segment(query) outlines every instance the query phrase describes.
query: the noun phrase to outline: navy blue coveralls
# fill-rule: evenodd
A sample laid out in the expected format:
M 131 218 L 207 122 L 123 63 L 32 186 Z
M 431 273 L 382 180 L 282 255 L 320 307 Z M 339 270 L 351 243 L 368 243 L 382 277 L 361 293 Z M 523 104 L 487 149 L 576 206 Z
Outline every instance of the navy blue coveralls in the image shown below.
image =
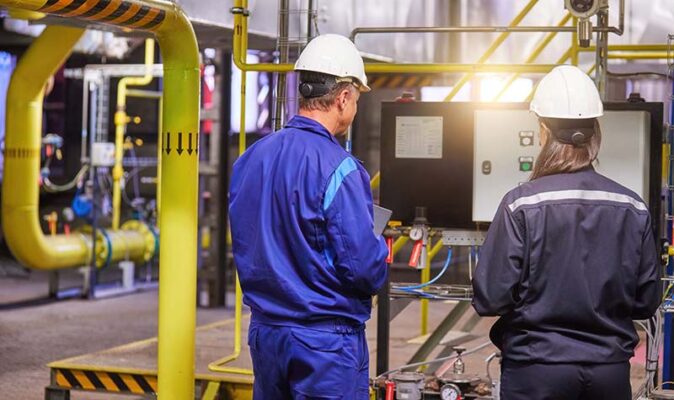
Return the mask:
M 256 142 L 234 165 L 230 190 L 230 216 L 234 257 L 246 303 L 252 311 L 249 341 L 255 376 L 254 395 L 255 400 L 294 399 L 368 399 L 369 356 L 363 325 L 371 315 L 371 298 L 385 281 L 387 248 L 382 237 L 374 233 L 370 180 L 366 171 L 355 158 L 343 150 L 335 138 L 319 122 L 297 115 L 283 129 Z
M 474 294 L 473 307 L 482 316 L 501 316 L 491 329 L 490 338 L 503 354 L 501 393 L 503 400 L 524 399 L 538 400 L 547 399 L 631 399 L 629 362 L 638 339 L 632 320 L 649 319 L 658 307 L 661 293 L 659 280 L 661 269 L 649 212 L 638 195 L 589 168 L 578 172 L 546 176 L 521 185 L 505 196 L 490 227 L 473 280 Z

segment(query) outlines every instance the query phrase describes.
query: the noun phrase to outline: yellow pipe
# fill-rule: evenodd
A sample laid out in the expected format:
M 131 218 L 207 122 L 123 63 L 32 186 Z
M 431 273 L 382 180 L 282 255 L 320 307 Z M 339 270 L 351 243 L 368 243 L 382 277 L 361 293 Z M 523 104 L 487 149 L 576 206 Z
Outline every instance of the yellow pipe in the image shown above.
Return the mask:
M 596 64 L 593 64 L 591 68 L 588 70 L 587 74 L 590 75 L 596 70 Z
M 579 49 L 578 34 L 577 29 L 572 33 L 571 54 L 571 64 L 577 66 L 579 63 Z M 574 16 L 573 21 L 573 25 L 576 29 L 578 25 L 578 18 Z
M 144 86 L 150 84 L 153 78 L 154 52 L 155 43 L 153 39 L 146 39 L 145 44 L 145 74 L 141 77 L 125 77 L 121 79 L 118 84 L 117 99 L 117 106 L 114 119 L 115 125 L 115 163 L 112 171 L 113 183 L 112 206 L 112 230 L 119 230 L 121 215 L 121 180 L 123 173 L 123 145 L 128 119 L 126 112 L 127 86 Z
M 483 54 L 475 64 L 484 64 L 498 48 L 509 36 L 511 32 L 502 32 Z M 470 72 L 464 76 L 455 84 L 450 93 L 446 96 L 445 101 L 450 101 L 461 89 L 461 88 L 473 78 L 475 72 Z M 526 16 L 537 3 L 539 0 L 530 0 L 520 12 L 513 19 L 509 25 L 509 27 L 517 26 Z M 525 71 L 517 71 L 513 70 L 509 72 L 527 72 Z
M 524 61 L 526 64 L 533 63 L 538 57 L 547 47 L 550 43 L 556 36 L 558 32 L 549 32 L 545 37 L 536 47 L 528 57 Z M 501 90 L 494 98 L 492 101 L 496 102 L 501 98 L 521 74 L 515 74 L 510 77 Z M 571 18 L 571 14 L 568 13 L 558 22 L 557 27 L 561 27 L 566 25 Z
M 394 241 L 392 251 L 394 255 L 398 253 L 404 246 L 409 240 L 409 236 L 400 236 Z
M 85 30 L 58 26 L 49 26 L 34 42 L 20 59 L 11 79 L 7 96 L 7 109 L 3 187 L 2 196 L 2 225 L 9 248 L 18 260 L 27 267 L 48 270 L 89 264 L 91 258 L 92 238 L 80 233 L 74 233 L 68 236 L 63 235 L 45 236 L 40 226 L 39 207 L 39 188 L 37 184 L 39 178 L 42 122 L 42 108 L 45 82 L 61 66 Z
M 196 311 L 197 206 L 198 158 L 195 152 L 176 151 L 184 148 L 184 142 L 179 144 L 180 139 L 193 138 L 192 146 L 198 143 L 200 76 L 198 47 L 192 26 L 178 5 L 169 0 L 128 0 L 113 2 L 95 12 L 86 12 L 104 1 L 91 0 L 71 9 L 71 2 L 63 1 L 53 2 L 46 0 L 0 0 L 0 6 L 12 7 L 71 17 L 78 16 L 89 21 L 112 24 L 124 29 L 148 31 L 154 33 L 159 42 L 164 61 L 164 99 L 163 126 L 171 136 L 169 141 L 172 151 L 161 159 L 163 177 L 160 188 L 164 204 L 160 217 L 162 229 L 162 242 L 160 254 L 159 327 L 158 358 L 158 399 L 163 400 L 192 398 L 194 394 L 194 358 Z M 119 12 L 122 7 L 136 12 L 125 12 L 113 20 L 104 21 L 112 6 Z M 35 54 L 32 64 L 37 67 L 45 63 L 44 54 Z M 12 180 L 17 187 L 23 188 L 26 182 L 37 182 L 37 174 L 34 179 Z M 37 152 L 37 142 L 25 150 Z M 179 132 L 188 137 L 176 137 Z M 25 163 L 19 163 L 23 167 L 31 167 Z M 3 218 L 3 225 L 11 222 Z M 24 103 L 24 108 L 34 105 Z M 3 192 L 3 204 L 7 195 Z M 5 179 L 5 190 L 8 185 Z
M 430 249 L 427 254 L 427 259 L 426 268 L 423 269 L 421 275 L 421 284 L 428 282 L 430 279 L 430 271 L 431 263 L 443 247 L 442 240 L 438 240 Z M 421 313 L 420 334 L 425 336 L 428 332 L 429 299 L 421 299 Z
M 609 52 L 616 51 L 654 51 L 667 52 L 668 48 L 667 44 L 622 44 L 620 45 L 609 45 L 608 48 Z M 580 48 L 579 51 L 584 52 L 596 52 L 596 46 L 590 46 L 585 48 Z
M 162 130 L 163 106 L 163 97 L 161 92 L 142 90 L 138 90 L 128 89 L 126 92 L 127 97 L 134 97 L 158 100 L 158 127 L 157 134 L 158 132 L 157 145 L 157 156 L 156 189 L 156 211 L 158 216 L 161 209 L 161 193 L 159 189 L 161 185 L 161 168 L 162 150 L 163 144 L 162 139 L 163 135 L 161 134 Z M 161 229 L 159 222 L 157 219 L 157 230 Z
M 667 59 L 669 55 L 665 52 L 628 52 L 610 53 L 609 51 L 608 55 L 608 59 L 636 60 L 652 60 Z
M 498 72 L 511 73 L 515 72 L 528 73 L 548 73 L 555 65 L 500 64 L 482 65 L 453 63 L 437 64 L 429 64 L 367 63 L 364 70 L 368 73 L 477 73 Z M 233 42 L 233 60 L 236 66 L 242 71 L 283 72 L 293 72 L 293 64 L 270 64 L 266 63 L 256 64 L 250 64 L 246 62 L 247 39 L 248 34 L 247 23 L 248 17 L 236 13 L 234 17 Z M 518 24 L 538 0 L 531 0 L 523 10 L 523 14 L 512 21 Z M 248 9 L 248 0 L 234 0 L 234 8 Z M 504 33 L 500 35 L 506 35 L 503 40 L 507 37 L 508 33 Z
M 233 367 L 224 367 L 223 365 L 234 361 L 239 358 L 241 351 L 242 321 L 242 317 L 243 295 L 238 276 L 235 272 L 235 320 L 234 343 L 233 353 L 213 362 L 208 365 L 209 370 L 214 372 L 244 375 L 253 375 L 253 371 L 249 369 Z M 246 151 L 246 70 L 241 69 L 240 102 L 239 153 L 239 157 Z M 241 38 L 244 49 L 247 49 L 247 34 Z M 247 31 L 247 19 L 244 18 L 243 27 Z M 234 59 L 238 58 L 234 55 Z M 243 56 L 245 59 L 245 52 Z
M 370 183 L 371 187 L 371 190 L 375 190 L 375 189 L 379 188 L 381 180 L 381 175 L 379 170 L 372 178 Z

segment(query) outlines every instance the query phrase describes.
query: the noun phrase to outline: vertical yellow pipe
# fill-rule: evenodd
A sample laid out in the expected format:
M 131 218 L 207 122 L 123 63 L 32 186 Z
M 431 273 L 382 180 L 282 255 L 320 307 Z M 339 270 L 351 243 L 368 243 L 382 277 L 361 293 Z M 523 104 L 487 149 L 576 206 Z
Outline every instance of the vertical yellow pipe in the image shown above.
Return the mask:
M 199 52 L 194 31 L 185 14 L 175 4 L 169 3 L 172 11 L 156 33 L 162 52 L 164 63 L 164 84 L 163 95 L 164 109 L 162 117 L 166 149 L 170 146 L 171 151 L 162 155 L 160 193 L 162 204 L 159 220 L 161 228 L 160 258 L 158 338 L 158 400 L 182 400 L 194 398 L 194 378 L 197 273 L 196 266 L 197 253 L 198 193 L 198 156 L 194 150 L 199 142 L 200 80 Z M 184 150 L 191 148 L 190 152 Z
M 216 372 L 252 375 L 252 370 L 232 367 L 223 367 L 222 365 L 238 359 L 241 351 L 242 319 L 243 295 L 238 275 L 235 270 L 235 315 L 234 348 L 233 353 L 209 364 L 209 370 Z M 233 56 L 245 63 L 247 50 L 247 18 L 237 14 L 235 16 L 234 41 L 234 47 Z M 240 69 L 241 76 L 240 91 L 240 111 L 239 144 L 239 157 L 246 151 L 246 70 Z M 247 8 L 247 1 L 243 0 L 235 0 L 234 6 L 237 7 Z
M 509 36 L 511 32 L 502 32 L 496 39 L 476 62 L 478 64 L 482 64 L 488 60 L 491 56 Z M 471 72 L 463 76 L 454 86 L 445 99 L 445 101 L 450 101 L 461 89 L 461 88 L 473 78 L 475 74 Z M 530 0 L 520 12 L 513 19 L 509 25 L 509 27 L 517 26 L 526 16 L 537 3 L 539 0 Z
M 541 42 L 537 45 L 529 56 L 525 59 L 524 63 L 533 63 L 538 57 L 547 47 L 550 43 L 556 36 L 558 32 L 549 32 Z M 494 98 L 492 101 L 496 102 L 502 97 L 521 74 L 517 73 L 510 76 L 510 77 L 501 90 Z M 557 24 L 556 26 L 559 27 L 565 26 L 567 22 L 571 19 L 571 14 L 567 13 Z
M 112 210 L 112 230 L 119 230 L 121 215 L 121 178 L 123 174 L 123 145 L 128 119 L 126 112 L 126 108 L 127 90 L 128 86 L 143 86 L 151 83 L 153 77 L 154 51 L 155 43 L 153 39 L 146 39 L 145 44 L 145 74 L 141 77 L 125 77 L 120 80 L 118 85 L 117 100 L 117 108 L 114 119 L 115 125 L 115 164 L 112 171 L 113 183 Z
M 577 29 L 573 32 L 572 36 L 571 51 L 571 63 L 576 66 L 579 64 L 579 49 L 578 36 Z M 573 17 L 573 25 L 576 29 L 578 25 L 578 19 L 577 17 Z
M 420 306 L 421 310 L 420 315 L 420 335 L 426 335 L 428 332 L 428 311 L 429 303 L 428 299 L 421 299 L 420 302 L 421 302 Z M 431 256 L 429 251 L 427 255 L 426 267 L 422 270 L 421 275 L 421 283 L 423 284 L 429 281 L 430 277 L 430 268 L 432 260 Z M 428 245 L 430 248 L 430 239 Z
M 427 255 L 427 267 L 422 270 L 421 279 L 421 283 L 427 283 L 430 279 L 430 271 L 431 263 L 444 246 L 442 240 L 438 240 L 431 248 L 430 244 L 433 241 L 429 239 L 429 249 Z M 428 332 L 428 323 L 429 301 L 426 299 L 421 299 L 421 315 L 420 334 L 425 336 Z
M 161 190 L 160 190 L 162 178 L 162 174 L 161 161 L 163 156 L 162 152 L 163 144 L 163 110 L 164 102 L 162 96 L 159 100 L 158 130 L 157 149 L 157 159 L 156 182 L 156 212 L 158 216 L 161 214 Z M 157 219 L 156 227 L 159 232 L 160 230 L 160 220 L 158 217 Z

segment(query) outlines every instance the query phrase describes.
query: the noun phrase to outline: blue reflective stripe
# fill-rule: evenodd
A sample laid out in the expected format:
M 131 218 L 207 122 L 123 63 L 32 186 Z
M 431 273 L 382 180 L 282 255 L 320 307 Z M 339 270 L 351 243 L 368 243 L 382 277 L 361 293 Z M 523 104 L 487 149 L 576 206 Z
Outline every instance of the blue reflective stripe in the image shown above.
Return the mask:
M 351 157 L 347 157 L 341 162 L 332 175 L 326 189 L 323 204 L 323 211 L 327 210 L 331 204 L 345 178 L 352 172 L 356 170 L 357 166 L 355 162 Z

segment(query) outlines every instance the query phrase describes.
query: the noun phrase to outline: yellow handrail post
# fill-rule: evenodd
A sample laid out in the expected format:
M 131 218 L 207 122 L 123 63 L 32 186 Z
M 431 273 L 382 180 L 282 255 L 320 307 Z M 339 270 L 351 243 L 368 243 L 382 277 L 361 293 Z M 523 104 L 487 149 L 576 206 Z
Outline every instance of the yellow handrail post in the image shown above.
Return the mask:
M 526 63 L 533 63 L 538 57 L 547 47 L 550 43 L 556 36 L 558 32 L 549 32 L 539 44 L 535 48 L 528 57 L 523 61 Z M 519 73 L 511 75 L 511 76 L 500 91 L 494 98 L 492 101 L 496 102 L 503 96 L 520 75 Z M 567 13 L 557 24 L 558 28 L 559 27 L 565 26 L 571 18 L 571 14 Z
M 499 35 L 478 60 L 476 63 L 481 64 L 485 63 L 504 41 L 509 37 L 510 33 L 508 32 L 504 32 Z M 448 95 L 446 96 L 445 101 L 450 101 L 459 92 L 462 87 L 472 79 L 475 74 L 471 72 L 462 77 L 454 86 Z M 518 14 L 513 19 L 510 23 L 509 27 L 517 26 L 526 16 L 537 3 L 539 0 L 530 0 Z
M 371 184 L 371 190 L 374 190 L 379 188 L 381 180 L 381 174 L 379 170 L 371 179 L 370 186 Z
M 153 78 L 154 52 L 155 43 L 153 39 L 146 39 L 145 44 L 145 74 L 141 77 L 125 77 L 121 79 L 118 84 L 116 113 L 114 117 L 115 129 L 115 163 L 112 170 L 113 184 L 112 207 L 112 230 L 118 230 L 120 225 L 121 211 L 121 180 L 123 173 L 123 145 L 128 119 L 126 108 L 127 90 L 128 86 L 144 86 L 150 84 Z
M 572 33 L 570 48 L 571 52 L 571 64 L 577 66 L 579 61 L 579 52 L 578 47 L 579 49 L 577 26 L 578 28 L 578 18 L 574 16 L 572 22 L 573 27 L 577 29 Z
M 253 371 L 249 369 L 233 367 L 224 367 L 223 365 L 233 361 L 237 360 L 241 352 L 243 294 L 237 272 L 235 272 L 235 315 L 234 348 L 233 352 L 229 355 L 215 361 L 208 365 L 209 370 L 214 372 L 229 373 L 244 375 L 252 375 Z M 246 71 L 241 69 L 240 100 L 240 112 L 239 145 L 239 157 L 245 152 L 247 144 L 246 139 Z M 247 35 L 242 37 L 243 47 L 247 49 Z M 247 32 L 247 22 L 245 17 L 242 22 L 244 31 Z M 245 64 L 245 52 L 242 58 Z
M 438 240 L 431 248 L 431 240 L 429 240 L 429 250 L 427 254 L 427 263 L 426 268 L 423 269 L 421 275 L 421 284 L 428 282 L 430 279 L 430 273 L 431 263 L 436 256 L 442 248 L 443 244 L 442 240 Z M 428 332 L 429 299 L 421 299 L 421 315 L 420 334 L 425 336 Z

